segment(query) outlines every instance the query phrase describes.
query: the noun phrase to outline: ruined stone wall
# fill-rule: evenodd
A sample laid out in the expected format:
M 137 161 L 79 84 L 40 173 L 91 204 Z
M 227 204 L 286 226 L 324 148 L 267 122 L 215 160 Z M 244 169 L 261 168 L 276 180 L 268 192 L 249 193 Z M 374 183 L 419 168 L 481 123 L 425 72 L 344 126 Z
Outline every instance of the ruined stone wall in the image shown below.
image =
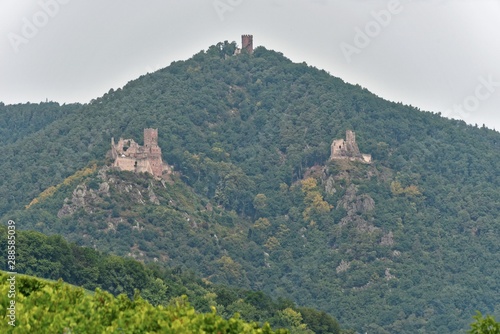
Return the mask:
M 331 157 L 338 156 L 342 156 L 346 155 L 346 151 L 345 142 L 343 139 L 337 139 L 339 140 L 334 140 L 331 146 Z
M 355 133 L 351 130 L 347 130 L 346 133 L 346 141 L 351 143 L 355 143 L 356 139 L 355 138 Z
M 158 131 L 157 129 L 147 128 L 145 129 L 144 130 L 144 146 L 147 148 L 158 145 Z
M 348 151 L 351 156 L 359 156 L 360 154 L 360 152 L 357 143 L 356 144 L 355 134 L 353 131 L 349 130 L 347 130 L 346 133 L 346 147 L 347 153 Z
M 158 152 L 150 154 L 148 161 L 153 175 L 160 176 L 162 175 L 163 169 L 163 163 L 161 157 L 161 152 Z
M 152 174 L 156 176 L 161 176 L 161 172 L 159 175 L 155 174 L 152 168 L 151 167 L 150 161 L 147 159 L 141 159 L 143 160 L 138 160 L 136 161 L 136 165 L 134 171 L 137 173 L 143 172 L 144 173 L 148 173 Z
M 114 159 L 113 166 L 127 171 L 140 172 L 144 172 L 152 174 L 157 177 L 161 177 L 164 171 L 170 171 L 167 165 L 163 163 L 162 158 L 161 149 L 158 145 L 158 129 L 144 129 L 144 141 L 145 145 L 141 146 L 131 139 L 121 139 L 115 144 L 114 140 L 112 137 L 111 146 L 111 157 Z
M 331 153 L 330 160 L 337 159 L 348 159 L 354 161 L 354 160 L 370 163 L 371 161 L 371 155 L 367 154 L 361 154 L 355 138 L 355 133 L 350 130 L 346 130 L 346 140 L 342 139 L 335 139 L 331 146 Z
M 113 165 L 113 167 L 117 167 L 121 169 L 121 170 L 130 171 L 135 171 L 135 162 L 136 160 L 131 158 L 118 156 L 115 161 Z

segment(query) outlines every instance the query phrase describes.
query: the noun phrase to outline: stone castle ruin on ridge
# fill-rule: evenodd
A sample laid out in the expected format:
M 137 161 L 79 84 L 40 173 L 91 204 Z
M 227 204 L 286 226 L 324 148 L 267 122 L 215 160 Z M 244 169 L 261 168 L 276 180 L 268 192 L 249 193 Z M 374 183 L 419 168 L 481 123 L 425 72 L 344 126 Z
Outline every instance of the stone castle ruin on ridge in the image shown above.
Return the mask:
M 366 163 L 371 163 L 371 154 L 361 154 L 355 139 L 355 133 L 350 130 L 346 130 L 346 139 L 335 139 L 331 146 L 331 153 L 330 160 L 341 159 L 347 159 L 351 161 L 360 161 Z
M 132 139 L 126 139 L 120 138 L 116 145 L 113 137 L 111 140 L 111 156 L 113 160 L 112 166 L 121 170 L 132 171 L 138 173 L 142 172 L 149 173 L 160 178 L 165 173 L 170 174 L 170 169 L 168 165 L 162 161 L 161 149 L 158 145 L 158 129 L 146 128 L 144 131 L 144 146 L 141 146 Z

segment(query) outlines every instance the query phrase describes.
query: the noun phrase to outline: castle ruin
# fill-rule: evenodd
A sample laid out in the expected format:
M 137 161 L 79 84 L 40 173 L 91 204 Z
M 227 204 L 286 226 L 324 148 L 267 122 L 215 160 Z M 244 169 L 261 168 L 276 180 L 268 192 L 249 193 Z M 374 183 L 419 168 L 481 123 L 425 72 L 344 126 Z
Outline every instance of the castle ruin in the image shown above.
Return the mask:
M 361 154 L 357 145 L 354 132 L 350 130 L 346 130 L 346 139 L 335 139 L 331 146 L 331 153 L 330 160 L 341 159 L 347 159 L 353 161 L 360 161 L 366 163 L 371 163 L 371 154 Z
M 144 146 L 141 146 L 132 139 L 126 139 L 120 138 L 116 145 L 113 137 L 111 140 L 111 156 L 114 162 L 112 166 L 122 170 L 128 171 L 149 173 L 157 177 L 161 177 L 164 173 L 169 173 L 170 169 L 168 165 L 162 161 L 161 149 L 158 145 L 158 129 L 146 128 L 144 131 Z
M 242 50 L 247 50 L 245 51 L 252 55 L 253 51 L 253 35 L 242 35 Z
M 234 55 L 238 55 L 242 53 L 243 49 L 244 50 L 249 54 L 253 54 L 253 35 L 242 35 L 242 48 L 236 48 L 235 52 L 234 50 Z

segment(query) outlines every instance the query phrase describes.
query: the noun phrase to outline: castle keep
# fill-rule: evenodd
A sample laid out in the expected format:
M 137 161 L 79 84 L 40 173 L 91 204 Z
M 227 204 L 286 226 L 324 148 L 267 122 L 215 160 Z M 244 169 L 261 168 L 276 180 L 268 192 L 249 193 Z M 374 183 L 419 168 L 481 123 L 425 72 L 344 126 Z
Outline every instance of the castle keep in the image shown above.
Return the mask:
M 339 159 L 348 159 L 352 161 L 359 161 L 367 163 L 371 162 L 371 154 L 361 154 L 357 145 L 354 132 L 350 130 L 346 130 L 346 139 L 335 139 L 331 146 L 331 153 L 330 160 Z
M 132 139 L 126 139 L 120 138 L 116 145 L 113 137 L 111 140 L 111 156 L 114 161 L 112 166 L 120 169 L 121 170 L 132 171 L 137 173 L 142 172 L 149 173 L 157 177 L 162 177 L 164 172 L 169 172 L 169 168 L 167 164 L 162 161 L 161 149 L 158 145 L 158 129 L 146 128 L 144 131 L 144 146 L 141 146 Z
M 235 52 L 234 50 L 234 55 L 238 55 L 242 53 L 243 49 L 244 50 L 249 54 L 253 54 L 253 35 L 252 35 L 245 34 L 241 36 L 242 40 L 242 46 L 240 50 L 240 48 L 236 48 Z
M 252 54 L 253 52 L 253 35 L 242 35 L 242 50 L 246 50 L 249 54 Z

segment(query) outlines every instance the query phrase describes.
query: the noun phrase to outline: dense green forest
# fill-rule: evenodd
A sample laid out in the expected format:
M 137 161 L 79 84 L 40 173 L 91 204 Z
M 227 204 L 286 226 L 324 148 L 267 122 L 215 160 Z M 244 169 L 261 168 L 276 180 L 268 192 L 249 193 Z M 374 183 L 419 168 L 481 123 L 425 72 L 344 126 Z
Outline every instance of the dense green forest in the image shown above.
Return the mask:
M 12 313 L 8 310 L 10 300 L 7 296 L 10 290 L 9 275 L 0 272 L 1 283 L 0 288 L 2 295 L 0 302 L 0 313 L 3 320 L 0 324 L 3 333 L 118 333 L 213 333 L 284 334 L 289 332 L 285 330 L 272 331 L 267 323 L 262 326 L 252 323 L 247 323 L 240 319 L 237 315 L 227 320 L 216 314 L 215 308 L 209 313 L 197 313 L 194 309 L 185 299 L 179 298 L 166 307 L 162 305 L 155 307 L 145 301 L 139 296 L 134 296 L 133 301 L 123 294 L 115 298 L 110 294 L 99 289 L 92 293 L 87 293 L 81 288 L 75 288 L 60 281 L 55 283 L 28 276 L 16 276 L 16 283 L 17 288 L 15 310 L 16 319 L 10 319 L 5 316 Z
M 276 298 L 291 299 L 298 305 L 323 310 L 338 319 L 342 326 L 369 333 L 463 332 L 477 310 L 500 317 L 499 217 L 500 187 L 500 136 L 498 132 L 378 98 L 364 88 L 350 84 L 305 64 L 294 64 L 280 53 L 260 47 L 251 55 L 229 56 L 233 43 L 219 43 L 185 61 L 174 62 L 168 67 L 130 82 L 122 89 L 110 92 L 86 105 L 61 106 L 55 103 L 20 105 L 0 105 L 4 159 L 0 163 L 7 176 L 0 186 L 0 212 L 3 219 L 15 219 L 23 229 L 34 229 L 47 234 L 59 234 L 81 245 L 132 257 L 165 268 L 191 270 L 209 282 L 262 291 Z M 177 173 L 163 183 L 146 176 L 105 169 L 111 137 L 133 138 L 141 143 L 144 127 L 158 128 L 163 157 Z M 328 160 L 332 139 L 343 138 L 347 129 L 354 130 L 361 151 L 372 154 L 373 164 Z M 37 124 L 20 127 L 28 118 Z
M 169 306 L 181 300 L 186 301 L 198 312 L 211 313 L 214 307 L 218 314 L 225 319 L 230 319 L 238 313 L 241 319 L 264 326 L 267 322 L 273 329 L 284 328 L 293 333 L 341 334 L 340 326 L 333 318 L 325 313 L 311 308 L 299 307 L 289 300 L 284 299 L 274 300 L 261 292 L 250 291 L 235 287 L 210 284 L 200 279 L 191 271 L 185 272 L 179 267 L 170 269 L 153 263 L 145 265 L 133 259 L 104 254 L 91 248 L 82 247 L 66 242 L 60 235 L 49 236 L 33 231 L 19 231 L 16 238 L 19 247 L 16 259 L 18 272 L 34 276 L 55 280 L 61 279 L 65 282 L 82 287 L 90 291 L 98 289 L 110 292 L 116 296 L 123 294 L 133 300 L 139 296 L 154 306 Z M 0 256 L 7 259 L 7 242 L 3 239 L 0 248 Z M 26 328 L 27 323 L 20 321 L 19 327 Z M 6 228 L 0 228 L 1 232 L 6 234 Z M 23 291 L 24 284 L 18 290 Z M 7 305 L 5 297 L 3 306 Z

